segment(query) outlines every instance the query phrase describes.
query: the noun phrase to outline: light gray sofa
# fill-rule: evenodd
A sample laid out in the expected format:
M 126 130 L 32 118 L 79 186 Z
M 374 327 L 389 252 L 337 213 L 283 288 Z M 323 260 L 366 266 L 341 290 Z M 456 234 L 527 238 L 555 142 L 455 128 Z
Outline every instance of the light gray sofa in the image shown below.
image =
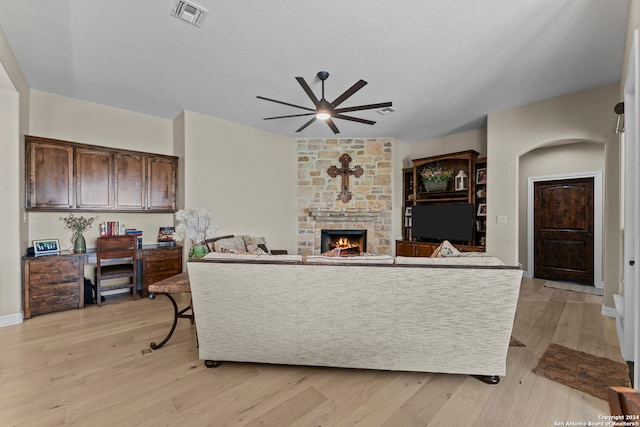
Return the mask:
M 189 262 L 188 267 L 199 345 L 199 356 L 210 367 L 222 361 L 230 361 L 465 374 L 481 376 L 494 385 L 506 371 L 506 359 L 514 318 L 522 273 L 519 268 L 505 266 L 495 257 L 420 258 L 360 257 L 332 259 L 321 257 L 302 258 L 296 255 L 243 255 L 210 253 L 205 258 Z

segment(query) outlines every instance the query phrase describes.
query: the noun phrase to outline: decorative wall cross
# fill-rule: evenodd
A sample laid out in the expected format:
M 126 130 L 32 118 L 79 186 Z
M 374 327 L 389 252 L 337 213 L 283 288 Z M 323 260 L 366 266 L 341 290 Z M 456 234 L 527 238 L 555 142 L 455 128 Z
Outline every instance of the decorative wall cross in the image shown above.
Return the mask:
M 339 160 L 341 163 L 341 168 L 336 167 L 335 165 L 330 167 L 327 171 L 330 177 L 334 178 L 339 175 L 342 175 L 342 181 L 341 185 L 342 191 L 340 194 L 339 198 L 342 202 L 346 203 L 350 201 L 352 197 L 351 193 L 349 190 L 349 176 L 352 175 L 358 178 L 363 175 L 364 171 L 361 166 L 358 165 L 352 168 L 348 168 L 352 158 L 346 153 L 340 156 Z

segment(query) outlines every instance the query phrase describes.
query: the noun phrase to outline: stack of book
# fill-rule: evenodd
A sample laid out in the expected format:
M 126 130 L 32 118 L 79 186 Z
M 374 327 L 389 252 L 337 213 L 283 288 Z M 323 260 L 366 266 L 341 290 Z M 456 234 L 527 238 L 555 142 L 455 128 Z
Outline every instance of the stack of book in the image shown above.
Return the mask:
M 120 235 L 124 234 L 123 226 L 121 225 L 119 221 L 107 221 L 100 224 L 100 236 L 111 236 Z

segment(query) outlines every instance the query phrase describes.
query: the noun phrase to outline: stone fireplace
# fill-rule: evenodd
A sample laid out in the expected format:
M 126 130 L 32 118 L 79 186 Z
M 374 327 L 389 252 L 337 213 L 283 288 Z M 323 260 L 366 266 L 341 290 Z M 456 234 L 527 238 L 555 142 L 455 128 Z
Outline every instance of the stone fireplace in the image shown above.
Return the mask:
M 392 140 L 387 138 L 375 139 L 301 139 L 297 141 L 298 157 L 298 175 L 297 188 L 298 210 L 298 253 L 304 256 L 322 254 L 322 231 L 333 230 L 366 230 L 366 253 L 378 255 L 392 255 Z M 351 177 L 349 184 L 352 197 L 346 204 L 339 197 L 342 190 L 340 178 L 332 178 L 326 171 L 333 165 L 339 165 L 339 157 L 346 152 L 352 159 L 351 166 L 360 165 L 365 172 L 359 177 Z

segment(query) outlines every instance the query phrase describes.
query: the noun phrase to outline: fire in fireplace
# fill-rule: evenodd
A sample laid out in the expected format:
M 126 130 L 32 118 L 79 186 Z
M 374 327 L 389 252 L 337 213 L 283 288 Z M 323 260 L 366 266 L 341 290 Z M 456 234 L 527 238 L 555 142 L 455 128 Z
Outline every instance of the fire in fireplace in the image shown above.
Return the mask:
M 367 230 L 322 230 L 321 231 L 321 254 L 336 248 L 340 248 L 340 253 L 343 255 L 360 255 L 366 252 L 366 244 Z

